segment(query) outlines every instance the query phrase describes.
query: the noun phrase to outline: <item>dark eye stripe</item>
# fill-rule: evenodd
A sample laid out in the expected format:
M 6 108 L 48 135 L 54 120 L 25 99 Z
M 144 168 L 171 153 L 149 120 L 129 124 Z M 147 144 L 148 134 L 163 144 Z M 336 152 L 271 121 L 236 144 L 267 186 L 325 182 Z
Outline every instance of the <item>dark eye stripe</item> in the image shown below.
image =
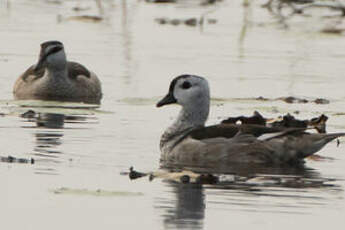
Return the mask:
M 191 87 L 191 83 L 187 81 L 184 81 L 182 85 L 182 88 L 185 89 L 189 89 Z

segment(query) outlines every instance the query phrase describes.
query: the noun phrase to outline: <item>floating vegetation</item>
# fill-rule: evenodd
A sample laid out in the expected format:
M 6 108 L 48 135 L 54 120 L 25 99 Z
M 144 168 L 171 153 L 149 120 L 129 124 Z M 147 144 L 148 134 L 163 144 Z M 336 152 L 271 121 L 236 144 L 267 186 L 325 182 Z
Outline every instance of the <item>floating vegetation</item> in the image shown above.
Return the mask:
M 289 104 L 304 104 L 308 103 L 323 104 L 330 104 L 330 100 L 322 98 L 310 99 L 302 98 L 291 96 L 286 96 L 275 98 L 268 98 L 261 96 L 257 97 L 241 98 L 211 98 L 211 101 L 215 103 L 221 103 L 238 101 L 240 102 L 249 101 L 247 102 L 254 101 L 261 101 L 268 102 L 281 101 L 285 102 Z
M 164 179 L 181 183 L 190 183 L 207 184 L 211 184 L 215 183 L 219 180 L 211 174 L 201 174 L 195 173 L 191 171 L 186 170 L 175 172 L 173 172 L 165 170 L 159 170 L 154 172 L 146 173 L 140 172 L 135 170 L 131 166 L 129 173 L 120 173 L 123 175 L 128 175 L 131 180 L 132 180 L 144 177 L 148 177 L 150 181 L 151 181 L 156 178 Z
M 98 190 L 80 189 L 70 188 L 64 187 L 60 187 L 62 188 L 59 188 L 51 190 L 50 191 L 55 194 L 70 195 L 85 195 L 103 197 L 123 196 L 140 196 L 144 195 L 143 193 L 139 192 L 118 191 L 113 191 L 97 189 Z
M 0 156 L 0 162 L 11 163 L 15 163 L 30 164 L 34 164 L 35 162 L 35 161 L 32 157 L 31 159 L 21 158 L 17 158 L 9 155 L 9 156 L 6 157 Z
M 215 188 L 219 186 L 225 186 L 230 189 L 238 188 L 239 189 L 247 189 L 264 186 L 284 187 L 299 188 L 311 188 L 332 187 L 337 186 L 332 183 L 335 179 L 323 178 L 318 175 L 313 173 L 305 168 L 296 168 L 294 174 L 277 174 L 257 173 L 250 175 L 243 176 L 234 174 L 204 173 L 198 173 L 189 170 L 171 171 L 162 169 L 149 173 L 145 173 L 136 171 L 132 168 L 131 171 L 134 171 L 138 174 L 144 175 L 148 177 L 150 182 L 154 179 L 161 179 L 170 182 L 185 184 L 190 184 L 209 185 Z M 281 172 L 288 172 L 289 171 L 281 167 Z M 271 168 L 272 172 L 277 172 L 276 169 Z M 131 180 L 141 178 L 143 177 L 139 177 L 137 178 L 130 178 Z M 122 175 L 131 175 L 129 173 Z
M 279 97 L 275 99 L 271 99 L 260 96 L 260 97 L 255 98 L 256 100 L 265 101 L 279 101 L 277 100 L 283 101 L 290 104 L 297 103 L 308 103 L 325 104 L 329 104 L 330 102 L 329 100 L 321 98 L 313 99 L 314 100 L 309 100 L 304 98 L 300 98 L 292 96 L 283 97 Z

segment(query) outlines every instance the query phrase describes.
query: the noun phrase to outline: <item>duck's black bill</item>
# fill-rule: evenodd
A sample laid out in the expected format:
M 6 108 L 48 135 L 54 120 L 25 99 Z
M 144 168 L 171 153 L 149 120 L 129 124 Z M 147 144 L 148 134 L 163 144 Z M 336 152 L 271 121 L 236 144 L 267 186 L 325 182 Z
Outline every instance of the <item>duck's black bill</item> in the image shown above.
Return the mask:
M 159 107 L 170 104 L 176 103 L 177 101 L 174 96 L 170 93 L 168 94 L 161 100 L 155 105 L 158 107 Z

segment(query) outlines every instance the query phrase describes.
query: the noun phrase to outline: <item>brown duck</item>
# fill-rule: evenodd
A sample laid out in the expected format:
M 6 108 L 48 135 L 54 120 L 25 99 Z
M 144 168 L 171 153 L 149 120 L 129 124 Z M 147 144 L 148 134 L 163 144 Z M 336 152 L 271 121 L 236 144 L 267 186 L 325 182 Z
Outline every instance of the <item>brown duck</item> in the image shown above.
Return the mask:
M 95 104 L 99 104 L 101 100 L 102 96 L 101 84 L 97 76 L 82 65 L 76 62 L 67 61 L 63 44 L 58 41 L 48 41 L 41 44 L 41 48 L 38 63 L 28 68 L 17 80 L 14 85 L 13 92 L 15 99 L 22 100 L 30 99 L 49 100 L 62 101 L 81 102 Z

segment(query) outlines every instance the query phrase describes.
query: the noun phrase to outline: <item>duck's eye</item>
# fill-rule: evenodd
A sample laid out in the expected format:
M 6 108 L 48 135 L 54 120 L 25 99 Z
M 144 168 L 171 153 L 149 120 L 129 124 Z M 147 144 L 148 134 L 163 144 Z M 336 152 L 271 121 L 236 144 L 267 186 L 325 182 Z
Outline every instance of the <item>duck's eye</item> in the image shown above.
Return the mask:
M 182 88 L 185 89 L 189 89 L 191 87 L 191 83 L 187 81 L 185 81 L 184 83 L 183 81 Z

